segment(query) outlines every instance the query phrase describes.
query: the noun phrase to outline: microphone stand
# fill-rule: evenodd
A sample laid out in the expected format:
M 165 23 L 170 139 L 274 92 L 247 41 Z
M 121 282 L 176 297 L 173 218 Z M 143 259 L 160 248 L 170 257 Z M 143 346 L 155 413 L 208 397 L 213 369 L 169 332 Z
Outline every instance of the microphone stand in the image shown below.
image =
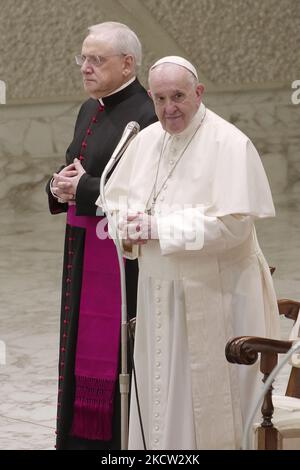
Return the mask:
M 121 449 L 125 451 L 128 447 L 128 409 L 129 387 L 129 378 L 127 360 L 127 313 L 126 290 L 125 270 L 121 244 L 115 222 L 109 211 L 107 206 L 104 187 L 108 173 L 111 171 L 115 164 L 122 156 L 130 142 L 137 134 L 139 130 L 139 127 L 138 123 L 130 122 L 125 129 L 122 137 L 113 154 L 105 168 L 101 176 L 100 183 L 100 195 L 102 204 L 102 208 L 107 218 L 110 228 L 110 232 L 116 247 L 120 271 L 121 297 L 121 372 L 119 375 L 119 383 L 121 399 Z M 135 126 L 132 133 L 131 132 L 123 142 L 123 137 L 130 126 Z
M 287 363 L 291 356 L 298 351 L 300 351 L 300 340 L 294 341 L 292 346 L 282 361 L 278 363 L 276 367 L 272 371 L 265 383 L 258 398 L 256 403 L 255 403 L 247 420 L 246 423 L 243 435 L 242 444 L 241 450 L 251 450 L 250 440 L 250 436 L 249 436 L 253 421 L 255 417 L 261 403 L 266 393 L 271 385 L 273 381 L 281 370 L 283 366 Z

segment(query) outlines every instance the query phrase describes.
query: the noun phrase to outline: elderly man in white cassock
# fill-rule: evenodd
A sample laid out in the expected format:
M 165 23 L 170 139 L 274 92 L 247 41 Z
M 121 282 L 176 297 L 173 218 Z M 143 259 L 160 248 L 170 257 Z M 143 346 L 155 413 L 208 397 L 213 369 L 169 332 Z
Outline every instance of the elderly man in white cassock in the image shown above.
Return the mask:
M 172 56 L 157 61 L 150 69 L 149 80 L 150 92 L 159 121 L 143 130 L 130 145 L 105 187 L 109 210 L 119 214 L 119 222 L 125 257 L 138 258 L 140 269 L 134 355 L 140 407 L 146 447 L 152 449 L 236 449 L 240 447 L 243 428 L 261 382 L 256 365 L 237 367 L 226 362 L 224 351 L 227 340 L 233 336 L 246 335 L 277 337 L 279 333 L 277 303 L 268 266 L 257 242 L 254 225 L 255 219 L 274 216 L 274 207 L 268 181 L 258 154 L 250 139 L 234 126 L 206 108 L 202 102 L 203 87 L 192 64 L 183 58 Z M 129 436 L 129 449 L 143 449 L 143 440 L 139 421 L 136 393 L 134 388 L 131 397 Z

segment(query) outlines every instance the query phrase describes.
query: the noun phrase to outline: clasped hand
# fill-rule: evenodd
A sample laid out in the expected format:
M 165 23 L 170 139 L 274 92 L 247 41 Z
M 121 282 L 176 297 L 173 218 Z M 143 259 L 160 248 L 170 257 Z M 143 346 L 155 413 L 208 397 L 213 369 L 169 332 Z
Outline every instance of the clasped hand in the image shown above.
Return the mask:
M 132 213 L 127 214 L 118 224 L 119 229 L 120 237 L 125 245 L 130 244 L 142 245 L 147 243 L 151 239 L 158 239 L 157 223 L 155 217 L 142 212 Z
M 85 171 L 78 159 L 74 159 L 74 162 L 62 169 L 61 173 L 54 173 L 52 182 L 51 186 L 54 193 L 59 199 L 62 202 L 66 203 L 75 200 L 75 197 L 78 183 L 81 177 L 85 172 Z

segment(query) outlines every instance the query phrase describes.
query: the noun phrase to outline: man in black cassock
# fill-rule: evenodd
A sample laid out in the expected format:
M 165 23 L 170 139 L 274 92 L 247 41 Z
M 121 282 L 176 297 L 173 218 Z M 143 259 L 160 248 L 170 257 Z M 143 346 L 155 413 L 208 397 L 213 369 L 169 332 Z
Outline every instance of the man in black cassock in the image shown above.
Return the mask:
M 157 120 L 151 100 L 135 76 L 141 60 L 141 47 L 138 38 L 128 27 L 119 23 L 109 22 L 89 27 L 89 34 L 83 43 L 81 55 L 76 56 L 76 62 L 81 68 L 84 86 L 90 97 L 81 107 L 75 126 L 74 138 L 66 152 L 66 164 L 48 183 L 49 208 L 52 214 L 67 212 L 62 289 L 57 426 L 57 449 L 120 449 L 120 403 L 118 385 L 119 353 L 120 293 L 118 265 L 113 241 L 109 239 L 101 240 L 96 235 L 98 224 L 104 219 L 96 215 L 95 202 L 99 195 L 100 176 L 121 137 L 126 124 L 131 121 L 137 121 L 142 129 Z M 127 310 L 130 315 L 135 317 L 138 268 L 136 261 L 126 261 Z

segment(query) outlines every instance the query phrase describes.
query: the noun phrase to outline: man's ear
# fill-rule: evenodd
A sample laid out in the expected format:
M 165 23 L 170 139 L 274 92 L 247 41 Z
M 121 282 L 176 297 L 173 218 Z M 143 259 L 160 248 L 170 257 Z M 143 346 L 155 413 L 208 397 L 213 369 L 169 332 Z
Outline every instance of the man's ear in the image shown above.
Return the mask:
M 147 93 L 148 91 L 148 95 L 152 100 L 152 94 L 150 89 L 148 89 Z
M 203 84 L 201 83 L 200 82 L 197 86 L 196 91 L 197 96 L 200 98 L 202 98 L 203 92 L 204 94 L 204 89 L 205 89 Z
M 134 66 L 134 59 L 132 55 L 128 54 L 124 57 L 124 61 L 123 74 L 126 78 L 128 76 L 132 73 Z

